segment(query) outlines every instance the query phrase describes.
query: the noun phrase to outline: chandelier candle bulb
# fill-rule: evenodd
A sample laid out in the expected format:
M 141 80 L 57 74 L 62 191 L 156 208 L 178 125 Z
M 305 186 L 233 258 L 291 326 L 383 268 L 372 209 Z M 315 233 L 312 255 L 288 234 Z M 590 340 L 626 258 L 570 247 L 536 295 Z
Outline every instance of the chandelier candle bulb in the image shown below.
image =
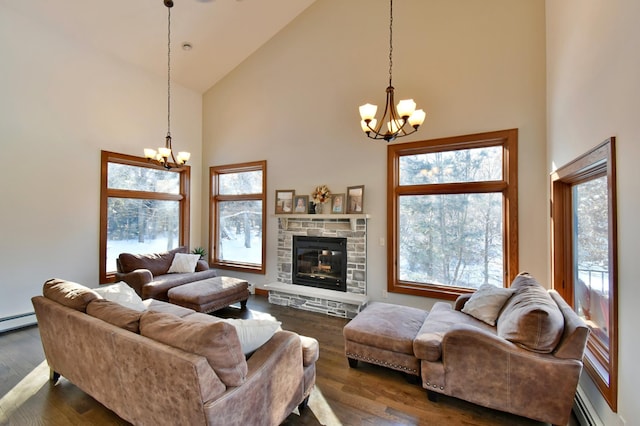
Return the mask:
M 184 164 L 189 161 L 190 157 L 190 153 L 188 152 L 179 152 L 177 158 L 178 163 L 180 164 Z
M 362 120 L 365 121 L 374 119 L 375 116 L 377 111 L 377 106 L 372 104 L 367 103 L 367 104 L 360 106 L 359 109 Z
M 397 110 L 400 117 L 405 118 L 407 118 L 411 116 L 414 112 L 416 107 L 416 103 L 411 99 L 406 99 L 400 101 L 397 106 Z
M 410 125 L 416 129 L 424 122 L 426 115 L 426 114 L 423 109 L 418 109 L 412 113 L 408 120 Z

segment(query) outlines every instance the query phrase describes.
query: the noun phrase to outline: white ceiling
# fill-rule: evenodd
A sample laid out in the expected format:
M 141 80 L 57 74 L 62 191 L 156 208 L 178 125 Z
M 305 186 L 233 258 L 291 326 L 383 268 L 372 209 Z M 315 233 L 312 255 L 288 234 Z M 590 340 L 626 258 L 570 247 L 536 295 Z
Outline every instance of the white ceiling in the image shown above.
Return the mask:
M 207 90 L 272 37 L 316 0 L 174 0 L 175 5 L 171 10 L 171 80 L 201 93 Z M 42 25 L 49 27 L 93 48 L 107 53 L 158 75 L 167 76 L 167 9 L 161 0 L 0 0 L 1 5 L 29 17 Z M 184 51 L 181 45 L 187 41 L 193 45 L 192 51 Z

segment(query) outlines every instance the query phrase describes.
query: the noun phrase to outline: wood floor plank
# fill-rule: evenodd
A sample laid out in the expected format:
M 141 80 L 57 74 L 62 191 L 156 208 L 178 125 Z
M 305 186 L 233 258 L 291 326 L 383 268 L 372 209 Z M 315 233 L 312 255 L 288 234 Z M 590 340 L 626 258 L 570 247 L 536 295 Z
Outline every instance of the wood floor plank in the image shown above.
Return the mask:
M 215 312 L 216 316 L 238 318 L 275 318 L 283 323 L 281 328 L 316 338 L 320 344 L 320 357 L 317 363 L 317 380 L 307 408 L 300 413 L 296 409 L 283 424 L 287 426 L 331 426 L 372 425 L 379 426 L 404 425 L 541 426 L 546 424 L 488 409 L 453 398 L 441 397 L 438 403 L 430 402 L 421 386 L 407 382 L 403 374 L 386 368 L 360 362 L 357 368 L 350 368 L 345 357 L 342 330 L 349 320 L 269 304 L 265 296 L 251 296 L 246 311 L 234 306 Z M 62 425 L 129 425 L 63 377 L 55 386 L 48 379 L 48 374 L 37 327 L 29 327 L 0 335 L 0 425 Z M 578 425 L 574 420 L 571 426 Z

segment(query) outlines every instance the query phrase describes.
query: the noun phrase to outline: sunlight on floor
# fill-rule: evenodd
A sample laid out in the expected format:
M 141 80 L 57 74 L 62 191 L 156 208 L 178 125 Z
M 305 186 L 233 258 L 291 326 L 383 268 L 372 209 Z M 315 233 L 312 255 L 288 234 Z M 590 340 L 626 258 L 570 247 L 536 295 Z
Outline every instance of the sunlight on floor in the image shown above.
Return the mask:
M 329 404 L 324 397 L 320 389 L 315 385 L 311 393 L 307 409 L 311 409 L 315 416 L 322 425 L 338 426 L 342 426 L 342 423 L 335 414 Z
M 12 413 L 40 390 L 49 380 L 49 368 L 47 362 L 43 361 L 5 395 L 0 400 L 0 423 L 7 422 Z

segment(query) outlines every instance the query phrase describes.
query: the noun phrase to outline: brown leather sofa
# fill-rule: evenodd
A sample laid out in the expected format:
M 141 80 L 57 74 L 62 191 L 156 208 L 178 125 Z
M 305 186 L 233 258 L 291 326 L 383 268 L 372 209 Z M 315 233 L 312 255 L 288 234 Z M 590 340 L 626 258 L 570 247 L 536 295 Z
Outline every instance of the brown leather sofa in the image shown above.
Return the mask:
M 154 254 L 141 254 L 121 253 L 116 260 L 117 268 L 116 281 L 123 281 L 133 288 L 142 299 L 148 299 L 152 298 L 157 300 L 168 301 L 168 290 L 181 285 L 214 277 L 216 273 L 215 269 L 210 269 L 206 261 L 199 260 L 194 273 L 167 273 L 176 253 L 188 253 L 187 247 L 182 246 L 167 252 Z
M 159 301 L 146 299 L 147 310 L 140 312 L 102 298 L 91 289 L 75 283 L 54 279 L 44 283 L 43 296 L 32 297 L 44 351 L 55 382 L 61 375 L 127 421 L 137 425 L 277 425 L 284 421 L 297 406 L 304 407 L 315 381 L 315 363 L 318 357 L 317 340 L 286 331 L 276 331 L 270 339 L 247 358 L 243 355 L 235 327 L 222 319 Z

